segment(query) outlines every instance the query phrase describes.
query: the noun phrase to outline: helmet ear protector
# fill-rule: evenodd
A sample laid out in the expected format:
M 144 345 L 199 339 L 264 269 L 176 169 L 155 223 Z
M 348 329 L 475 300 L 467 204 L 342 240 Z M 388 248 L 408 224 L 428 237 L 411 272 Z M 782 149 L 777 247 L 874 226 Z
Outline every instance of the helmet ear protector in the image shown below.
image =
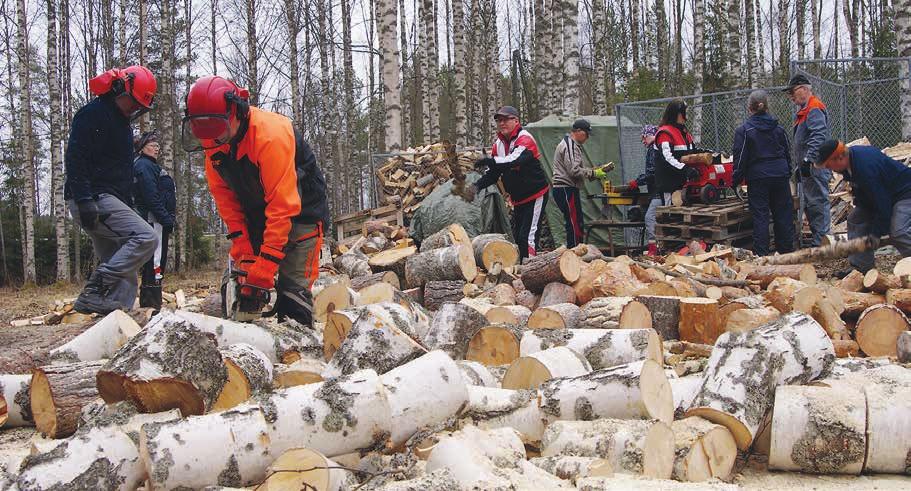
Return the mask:
M 248 118 L 249 114 L 249 90 L 234 86 L 234 90 L 225 91 L 226 110 L 224 114 L 204 114 L 190 115 L 187 102 L 189 92 L 185 98 L 185 104 L 182 133 L 182 145 L 187 152 L 216 148 L 225 143 L 216 140 L 228 131 L 232 108 L 232 104 L 235 117 L 241 120 Z

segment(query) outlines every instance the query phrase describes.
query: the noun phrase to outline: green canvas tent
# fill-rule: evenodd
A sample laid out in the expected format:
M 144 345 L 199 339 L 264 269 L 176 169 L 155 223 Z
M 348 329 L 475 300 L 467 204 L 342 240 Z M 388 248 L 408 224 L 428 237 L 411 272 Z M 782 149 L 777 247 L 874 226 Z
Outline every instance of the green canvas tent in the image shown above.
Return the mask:
M 591 122 L 593 130 L 589 140 L 582 146 L 588 165 L 598 166 L 611 161 L 616 164 L 615 170 L 609 173 L 609 179 L 616 185 L 622 184 L 619 153 L 619 136 L 616 116 L 579 116 Z M 560 117 L 552 115 L 524 126 L 535 138 L 541 151 L 541 161 L 549 179 L 552 179 L 554 152 L 558 143 L 570 130 L 575 117 Z M 585 189 L 581 191 L 581 197 L 584 220 L 587 224 L 595 220 L 607 218 L 602 214 L 602 200 L 589 197 L 603 192 L 600 181 L 586 181 Z M 565 243 L 564 221 L 561 212 L 551 198 L 545 211 L 556 245 Z M 606 229 L 593 229 L 588 241 L 599 248 L 608 248 L 608 238 Z M 623 244 L 623 234 L 619 229 L 613 232 L 614 244 Z M 620 219 L 619 213 L 616 209 L 611 212 L 616 214 L 613 218 Z

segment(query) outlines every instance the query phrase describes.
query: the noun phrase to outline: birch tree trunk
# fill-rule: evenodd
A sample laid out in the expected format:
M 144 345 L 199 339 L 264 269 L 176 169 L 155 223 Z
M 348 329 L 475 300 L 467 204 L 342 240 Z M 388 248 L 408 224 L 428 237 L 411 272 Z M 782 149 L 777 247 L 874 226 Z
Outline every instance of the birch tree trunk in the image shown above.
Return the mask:
M 859 57 L 859 48 L 862 40 L 859 40 L 859 20 L 860 0 L 843 0 L 842 7 L 846 25 L 846 29 L 849 37 L 850 45 L 851 57 L 855 58 Z
M 398 18 L 400 22 L 399 27 L 400 52 L 401 62 L 401 82 L 399 86 L 401 111 L 401 129 L 402 135 L 401 148 L 407 148 L 413 139 L 413 135 L 412 130 L 414 126 L 412 120 L 411 108 L 409 102 L 415 95 L 412 91 L 415 86 L 414 73 L 416 72 L 414 61 L 412 57 L 412 76 L 409 78 L 408 71 L 409 50 L 408 35 L 409 31 L 407 25 L 405 12 L 406 12 L 404 0 L 398 0 L 398 9 L 401 14 Z M 409 81 L 412 82 L 409 86 Z
M 485 41 L 486 48 L 486 62 L 487 72 L 485 73 L 487 82 L 486 90 L 487 96 L 487 104 L 482 108 L 481 121 L 488 121 L 486 127 L 492 132 L 496 131 L 496 125 L 492 115 L 500 105 L 499 83 L 501 74 L 500 69 L 500 62 L 499 41 L 496 0 L 485 0 L 484 18 L 486 26 L 485 31 L 487 37 Z M 518 102 L 513 103 L 518 106 Z
M 21 153 L 21 161 L 24 166 L 24 174 L 25 188 L 23 194 L 24 240 L 22 241 L 24 281 L 27 284 L 36 282 L 34 216 L 36 211 L 35 196 L 35 167 L 32 144 L 31 95 L 29 73 L 30 60 L 28 55 L 27 18 L 26 4 L 25 0 L 17 0 L 17 43 L 18 73 L 20 96 L 20 133 L 19 137 Z
M 893 5 L 894 13 L 894 22 L 897 40 L 898 53 L 899 57 L 911 57 L 911 0 L 895 0 Z M 911 68 L 907 60 L 900 63 L 899 77 L 902 81 L 900 103 L 902 118 L 902 136 L 904 141 L 911 139 L 911 82 L 908 78 L 911 74 Z
M 756 58 L 756 39 L 754 15 L 754 7 L 753 0 L 745 0 L 744 11 L 744 29 L 746 33 L 746 50 L 747 78 L 748 86 L 753 87 L 758 84 L 759 74 L 762 69 L 762 60 Z M 763 42 L 760 37 L 759 42 Z
M 548 63 L 547 54 L 548 50 L 546 37 L 547 29 L 544 0 L 534 0 L 534 34 L 533 39 L 534 49 L 535 97 L 536 111 L 539 116 L 545 116 L 549 110 L 546 96 L 548 92 L 546 76 Z
M 172 113 L 174 105 L 173 101 L 174 63 L 174 20 L 175 16 L 173 0 L 161 0 L 160 4 L 161 12 L 161 73 L 158 77 L 159 85 L 156 101 L 160 104 L 157 110 L 158 124 L 163 127 L 161 134 L 161 152 L 160 161 L 162 166 L 168 174 L 175 177 L 175 155 L 173 143 L 173 133 L 169 130 L 170 124 L 173 120 Z
M 377 0 L 378 18 L 378 32 L 380 39 L 380 48 L 382 55 L 382 71 L 385 117 L 385 146 L 388 151 L 396 151 L 402 148 L 403 139 L 402 130 L 402 112 L 400 88 L 400 75 L 398 62 L 399 50 L 396 41 L 397 0 Z
M 127 64 L 128 60 L 126 31 L 127 17 L 127 0 L 121 0 L 118 2 L 119 10 L 118 43 L 118 62 L 117 64 L 122 66 Z
M 423 116 L 424 141 L 428 143 L 437 141 L 440 136 L 439 121 L 440 117 L 439 100 L 438 49 L 436 23 L 436 12 L 434 0 L 421 0 L 420 9 L 420 15 L 422 26 L 423 40 L 421 44 L 422 54 L 422 70 Z
M 285 16 L 288 32 L 289 64 L 292 112 L 293 120 L 296 126 L 302 127 L 303 119 L 301 111 L 302 107 L 300 99 L 300 84 L 297 36 L 300 30 L 300 18 L 297 0 L 284 0 L 285 8 Z
M 813 41 L 813 59 L 821 59 L 821 36 L 820 32 L 821 18 L 821 0 L 810 0 L 811 13 L 812 19 L 811 18 Z
M 790 36 L 789 21 L 790 23 L 789 12 L 790 0 L 778 0 L 778 17 L 779 53 L 779 69 L 781 74 L 787 74 L 790 57 Z
M 654 6 L 655 36 L 655 50 L 657 66 L 658 79 L 667 87 L 667 83 L 669 79 L 668 34 L 668 24 L 664 1 L 656 1 Z
M 609 55 L 606 45 L 606 29 L 604 0 L 592 0 L 591 10 L 592 16 L 592 55 L 594 74 L 592 88 L 593 109 L 595 114 L 607 114 L 607 99 L 605 89 L 605 82 L 608 78 L 607 68 L 609 61 Z
M 69 244 L 66 226 L 66 218 L 65 201 L 63 197 L 64 182 L 61 137 L 62 133 L 60 117 L 63 113 L 61 105 L 61 99 L 59 79 L 60 74 L 58 57 L 57 18 L 55 0 L 47 0 L 47 48 L 48 90 L 50 102 L 50 111 L 48 115 L 50 120 L 50 147 L 53 199 L 53 209 L 57 247 L 56 260 L 56 280 L 61 281 L 69 281 Z
M 640 0 L 630 0 L 630 16 L 631 34 L 630 38 L 632 51 L 632 59 L 633 73 L 637 72 L 640 64 L 639 47 L 639 27 L 640 5 Z M 695 1 L 699 4 L 699 0 Z
M 743 77 L 741 55 L 741 31 L 740 22 L 741 16 L 740 12 L 741 0 L 728 0 L 727 5 L 726 26 L 728 35 L 730 72 L 731 83 L 732 87 L 739 87 L 742 83 Z
M 245 0 L 246 16 L 246 40 L 247 44 L 246 49 L 247 87 L 250 94 L 250 104 L 256 106 L 259 102 L 259 96 L 260 88 L 258 84 L 258 71 L 257 62 L 259 57 L 258 52 L 258 41 L 256 25 L 256 15 L 257 7 L 256 0 Z
M 563 104 L 563 113 L 570 116 L 578 115 L 579 107 L 579 49 L 578 14 L 578 0 L 563 0 L 563 29 L 562 33 L 564 49 L 563 66 L 564 85 Z
M 701 96 L 703 92 L 705 57 L 705 0 L 694 0 L 693 26 L 694 37 L 693 60 L 692 62 L 694 75 L 694 93 L 697 97 L 693 104 L 697 106 L 693 114 L 691 131 L 697 139 L 701 139 L 701 109 L 697 107 L 702 101 Z

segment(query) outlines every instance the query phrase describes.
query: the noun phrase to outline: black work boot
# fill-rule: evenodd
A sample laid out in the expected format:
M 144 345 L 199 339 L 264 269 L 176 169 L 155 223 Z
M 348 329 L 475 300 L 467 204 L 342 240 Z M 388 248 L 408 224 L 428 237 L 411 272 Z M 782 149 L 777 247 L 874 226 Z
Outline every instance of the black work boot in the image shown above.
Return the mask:
M 156 281 L 156 284 L 148 285 L 144 284 L 140 286 L 139 299 L 141 308 L 147 308 L 151 307 L 156 313 L 161 310 L 162 304 L 162 290 L 161 283 Z
M 110 286 L 105 283 L 105 279 L 103 275 L 96 270 L 90 277 L 86 285 L 74 304 L 74 310 L 80 313 L 87 314 L 96 313 L 105 315 L 121 307 L 118 303 L 108 298 Z

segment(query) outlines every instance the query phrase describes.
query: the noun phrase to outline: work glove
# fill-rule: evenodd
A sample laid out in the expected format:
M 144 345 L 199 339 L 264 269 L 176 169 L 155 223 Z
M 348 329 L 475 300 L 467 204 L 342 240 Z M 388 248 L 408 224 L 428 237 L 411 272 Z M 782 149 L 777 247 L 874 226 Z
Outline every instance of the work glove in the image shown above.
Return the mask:
M 628 186 L 630 190 L 638 190 L 639 185 L 636 179 L 629 181 Z
M 261 255 L 257 257 L 253 263 L 246 267 L 246 277 L 244 283 L 253 286 L 265 289 L 270 289 L 274 288 L 275 280 L 275 276 L 279 268 L 279 263 L 275 261 L 273 257 L 266 257 Z
M 240 261 L 243 256 L 255 256 L 252 246 L 246 234 L 242 234 L 232 239 L 232 245 L 229 253 L 230 257 L 236 261 Z
M 492 157 L 484 157 L 477 160 L 474 165 L 475 170 L 482 171 L 486 168 L 494 167 L 495 161 Z
M 603 180 L 607 179 L 607 174 L 603 169 L 597 168 L 595 169 L 594 169 L 592 174 L 596 179 Z
M 94 199 L 87 199 L 77 203 L 81 226 L 86 230 L 94 230 L 98 222 L 98 210 L 97 205 Z
M 803 161 L 799 169 L 801 177 L 808 178 L 812 175 L 811 169 L 813 164 L 808 161 Z

